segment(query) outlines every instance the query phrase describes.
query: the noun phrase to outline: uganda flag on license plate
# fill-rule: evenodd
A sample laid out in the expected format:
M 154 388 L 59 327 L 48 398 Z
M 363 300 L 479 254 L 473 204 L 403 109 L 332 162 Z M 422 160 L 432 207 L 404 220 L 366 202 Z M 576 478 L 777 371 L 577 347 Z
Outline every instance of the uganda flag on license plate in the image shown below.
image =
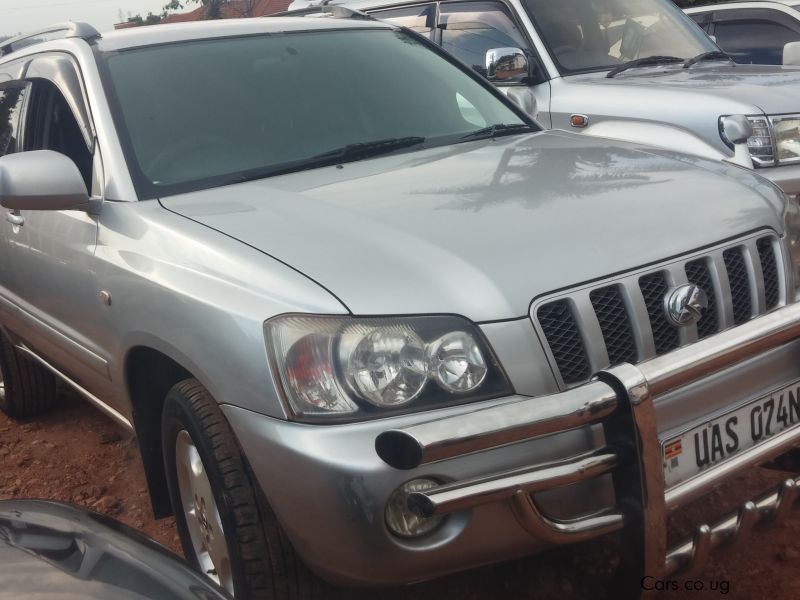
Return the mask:
M 669 460 L 672 458 L 676 457 L 682 453 L 682 443 L 680 438 L 670 442 L 665 445 L 664 450 L 664 459 Z

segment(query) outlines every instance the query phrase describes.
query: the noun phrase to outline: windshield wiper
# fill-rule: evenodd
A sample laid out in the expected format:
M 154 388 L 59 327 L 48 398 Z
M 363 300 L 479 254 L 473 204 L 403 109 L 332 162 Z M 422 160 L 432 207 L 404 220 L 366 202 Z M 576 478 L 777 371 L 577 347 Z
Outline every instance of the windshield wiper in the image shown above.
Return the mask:
M 308 161 L 326 160 L 326 159 L 349 160 L 372 157 L 391 152 L 395 150 L 409 147 L 421 144 L 425 142 L 425 138 L 418 136 L 410 136 L 399 138 L 389 138 L 375 141 L 352 143 L 311 157 Z
M 735 62 L 729 54 L 722 51 L 717 50 L 715 51 L 711 51 L 705 52 L 684 61 L 683 66 L 684 69 L 688 68 L 697 63 L 708 60 L 721 59 L 726 59 L 731 62 Z
M 612 78 L 618 74 L 631 68 L 653 65 L 679 63 L 683 63 L 685 59 L 671 56 L 662 56 L 656 55 L 629 61 L 616 67 L 607 73 L 606 78 Z
M 423 137 L 413 136 L 400 138 L 391 138 L 369 142 L 352 143 L 311 157 L 282 163 L 261 169 L 251 170 L 238 175 L 231 181 L 225 184 L 248 182 L 284 174 L 338 164 L 345 162 L 381 155 L 400 149 L 422 144 L 427 140 Z
M 509 135 L 524 131 L 538 131 L 531 126 L 525 123 L 511 124 L 500 123 L 485 127 L 466 134 L 460 137 L 458 141 L 463 141 L 487 138 L 494 138 L 503 135 Z

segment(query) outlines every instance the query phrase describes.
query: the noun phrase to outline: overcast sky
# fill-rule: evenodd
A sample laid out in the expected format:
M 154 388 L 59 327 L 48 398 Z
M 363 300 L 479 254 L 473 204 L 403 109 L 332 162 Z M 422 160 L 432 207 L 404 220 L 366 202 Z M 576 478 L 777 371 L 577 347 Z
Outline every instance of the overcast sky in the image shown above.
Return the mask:
M 129 13 L 145 15 L 149 12 L 160 13 L 167 0 L 0 0 L 0 36 L 10 35 L 43 27 L 53 23 L 71 20 L 88 22 L 101 31 L 111 30 L 114 23 L 119 22 L 119 12 L 126 20 Z M 183 1 L 184 6 L 195 7 L 191 2 Z

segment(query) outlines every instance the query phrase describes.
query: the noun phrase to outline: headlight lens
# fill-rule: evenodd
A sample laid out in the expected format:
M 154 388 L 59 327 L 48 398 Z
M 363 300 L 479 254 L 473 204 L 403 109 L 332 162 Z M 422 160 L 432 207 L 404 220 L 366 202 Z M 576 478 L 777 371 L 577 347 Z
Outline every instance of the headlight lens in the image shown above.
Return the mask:
M 436 341 L 431 348 L 431 363 L 435 376 L 436 382 L 444 389 L 452 393 L 467 392 L 475 389 L 481 385 L 487 375 L 487 366 L 479 345 L 473 336 L 466 332 L 461 331 L 450 333 Z
M 408 327 L 399 326 L 395 328 L 377 328 L 362 336 L 352 354 L 342 357 L 346 378 L 357 395 L 375 406 L 384 407 L 401 406 L 409 403 L 419 396 L 427 382 L 428 372 L 424 344 L 418 335 Z
M 773 117 L 772 121 L 776 144 L 776 157 L 779 163 L 791 163 L 800 161 L 800 116 L 791 116 L 789 117 Z
M 444 316 L 393 318 L 364 318 L 288 315 L 272 319 L 264 325 L 273 370 L 291 414 L 297 420 L 341 419 L 358 420 L 508 395 L 512 390 L 499 364 L 480 331 L 474 324 L 460 317 Z

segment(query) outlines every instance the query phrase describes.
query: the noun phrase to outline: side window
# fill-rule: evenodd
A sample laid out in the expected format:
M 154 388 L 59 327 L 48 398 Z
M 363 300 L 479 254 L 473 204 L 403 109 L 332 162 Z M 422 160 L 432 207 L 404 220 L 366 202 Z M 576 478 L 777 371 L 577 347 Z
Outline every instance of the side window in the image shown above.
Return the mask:
M 76 164 L 87 185 L 87 190 L 91 190 L 92 156 L 81 132 L 79 125 L 62 93 L 52 82 L 38 78 L 32 85 L 30 102 L 26 118 L 25 150 L 51 150 L 66 155 Z
M 450 3 L 441 5 L 439 27 L 441 31 L 441 44 L 444 49 L 483 75 L 486 75 L 485 57 L 488 50 L 496 48 L 514 47 L 526 50 L 529 46 L 515 24 L 505 5 L 498 2 L 466 2 L 464 3 Z
M 737 63 L 752 64 L 767 64 L 778 65 L 782 64 L 783 48 L 786 43 L 800 41 L 800 35 L 788 27 L 776 22 L 763 19 L 741 19 L 717 22 L 714 29 L 714 34 L 717 44 L 732 56 Z
M 435 20 L 435 5 L 431 4 L 422 5 L 385 10 L 373 12 L 372 15 L 379 19 L 388 21 L 396 25 L 408 28 L 423 35 L 429 35 L 433 28 Z
M 0 89 L 0 157 L 9 154 L 18 151 L 19 125 L 20 113 L 24 98 L 25 92 L 25 87 L 21 86 L 6 86 Z

